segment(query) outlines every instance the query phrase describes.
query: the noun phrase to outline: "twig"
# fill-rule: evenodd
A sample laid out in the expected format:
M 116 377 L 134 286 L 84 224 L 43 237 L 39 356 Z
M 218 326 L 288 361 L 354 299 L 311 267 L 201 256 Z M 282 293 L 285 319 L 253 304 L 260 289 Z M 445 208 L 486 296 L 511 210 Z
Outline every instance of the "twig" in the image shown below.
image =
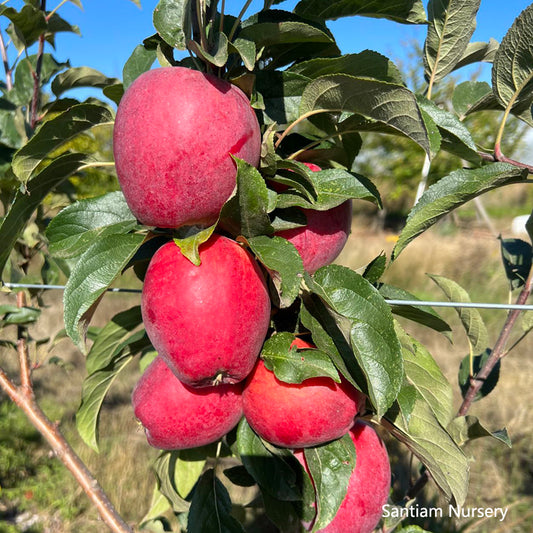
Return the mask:
M 20 374 L 21 384 L 21 392 L 28 397 L 33 397 L 33 389 L 31 377 L 31 371 L 27 345 L 25 334 L 26 326 L 19 326 L 18 331 L 17 346 L 17 350 L 19 357 Z M 17 292 L 17 305 L 20 309 L 26 306 L 26 299 L 24 291 Z
M 25 332 L 26 326 L 18 326 L 17 350 L 19 358 L 21 385 L 17 386 L 12 382 L 2 368 L 0 368 L 0 387 L 8 396 L 25 414 L 32 424 L 47 441 L 56 455 L 70 471 L 96 508 L 103 520 L 113 533 L 132 533 L 132 529 L 123 521 L 96 480 L 63 436 L 56 425 L 46 416 L 37 403 L 35 399 L 31 377 L 31 372 Z M 26 306 L 25 295 L 22 291 L 17 294 L 17 306 L 20 308 Z
M 471 377 L 469 388 L 458 411 L 457 416 L 464 416 L 470 408 L 477 394 L 499 360 L 508 354 L 508 350 L 504 350 L 507 343 L 513 327 L 521 312 L 521 309 L 512 309 L 508 314 L 499 336 L 495 344 L 490 356 L 482 368 L 475 377 Z M 429 475 L 427 469 L 411 487 L 407 493 L 406 497 L 410 499 L 414 498 L 422 490 L 429 480 Z M 517 299 L 516 304 L 521 305 L 525 304 L 533 288 L 533 268 L 528 277 L 524 286 Z
M 509 313 L 502 329 L 490 356 L 483 367 L 475 377 L 471 378 L 470 385 L 459 410 L 457 416 L 464 416 L 469 409 L 481 387 L 499 360 L 509 352 L 504 351 L 513 327 L 520 314 L 521 310 L 513 309 Z M 521 305 L 525 303 L 530 295 L 532 290 L 533 278 L 533 269 L 529 275 L 517 299 L 517 305 Z
M 496 161 L 507 163 L 526 169 L 531 173 L 533 173 L 533 166 L 512 159 L 505 156 L 501 151 L 500 145 L 498 143 L 495 147 L 495 153 L 494 153 Z
M 21 387 L 17 387 L 0 367 L 0 386 L 10 398 L 25 414 L 32 424 L 47 441 L 55 454 L 69 470 L 97 509 L 103 521 L 113 533 L 133 533 L 133 531 L 123 520 L 113 506 L 97 481 L 68 443 L 54 423 L 50 421 L 37 404 L 32 393 L 28 395 Z
M 9 66 L 6 47 L 3 36 L 3 34 L 0 30 L 0 54 L 2 58 L 3 63 L 6 76 L 6 87 L 9 92 L 13 87 L 13 81 L 12 70 Z
M 33 76 L 34 80 L 33 94 L 32 98 L 30 116 L 30 124 L 32 129 L 34 129 L 38 120 L 38 111 L 40 100 L 40 94 L 41 72 L 44 53 L 45 35 L 44 33 L 39 36 L 38 45 L 36 68 Z M 41 0 L 40 8 L 44 13 L 46 10 L 46 0 Z
M 133 533 L 132 529 L 125 523 L 114 507 L 101 487 L 88 469 L 66 440 L 58 428 L 44 413 L 36 402 L 31 377 L 31 370 L 26 338 L 26 326 L 20 324 L 18 328 L 17 349 L 19 360 L 21 385 L 17 386 L 9 378 L 2 368 L 0 368 L 0 387 L 8 396 L 25 414 L 31 423 L 46 440 L 55 454 L 63 463 L 72 474 L 98 511 L 102 519 L 113 533 Z M 20 309 L 26 305 L 25 293 L 21 291 L 17 295 L 17 305 Z

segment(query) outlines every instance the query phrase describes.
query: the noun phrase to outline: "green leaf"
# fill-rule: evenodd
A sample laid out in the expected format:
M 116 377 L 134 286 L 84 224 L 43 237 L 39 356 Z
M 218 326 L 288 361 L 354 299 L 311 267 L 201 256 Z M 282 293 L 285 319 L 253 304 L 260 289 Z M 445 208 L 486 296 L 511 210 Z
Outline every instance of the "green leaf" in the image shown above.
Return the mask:
M 99 332 L 95 339 L 86 359 L 86 370 L 89 375 L 110 365 L 115 357 L 122 352 L 124 348 L 131 344 L 132 340 L 137 340 L 137 338 L 132 338 L 132 332 L 142 324 L 141 306 L 135 306 L 112 317 L 111 321 L 106 324 Z
M 332 74 L 346 74 L 357 77 L 365 77 L 398 84 L 403 85 L 403 78 L 401 73 L 394 63 L 388 57 L 371 50 L 365 50 L 359 53 L 343 55 L 339 57 L 329 58 L 317 58 L 295 64 L 288 69 L 288 72 L 298 74 L 311 79 L 315 79 L 321 76 Z
M 172 47 L 182 50 L 186 50 L 187 44 L 190 37 L 190 19 L 191 13 L 190 4 L 190 0 L 160 0 L 153 12 L 153 25 L 161 37 Z
M 158 489 L 167 499 L 171 503 L 174 513 L 180 513 L 188 511 L 190 503 L 182 498 L 177 490 L 175 482 L 177 465 L 180 451 L 162 451 L 154 463 L 154 468 L 158 482 Z
M 328 169 L 310 173 L 309 177 L 316 195 L 315 199 L 306 194 L 304 195 L 296 191 L 290 191 L 277 195 L 277 207 L 282 209 L 295 206 L 323 211 L 331 209 L 351 199 L 358 199 L 370 201 L 381 207 L 381 200 L 379 192 L 372 182 L 363 176 L 343 169 Z
M 422 110 L 428 114 L 438 127 L 441 137 L 441 148 L 462 158 L 472 162 L 477 165 L 481 165 L 481 159 L 477 152 L 476 146 L 471 134 L 464 124 L 452 113 L 439 107 L 434 103 L 422 96 L 418 96 L 418 102 Z
M 356 452 L 354 443 L 348 434 L 335 441 L 319 446 L 305 449 L 305 459 L 316 490 L 316 501 L 317 507 L 316 518 L 313 524 L 313 532 L 321 529 L 329 524 L 333 519 L 346 495 L 349 481 L 356 464 Z
M 430 306 L 416 305 L 396 305 L 390 304 L 392 313 L 403 317 L 431 328 L 444 334 L 448 337 L 449 332 L 452 332 L 450 327 Z M 386 299 L 395 300 L 408 300 L 415 301 L 419 299 L 408 291 L 383 283 L 378 286 L 379 293 Z
M 257 484 L 254 478 L 248 474 L 247 470 L 242 465 L 238 465 L 233 467 L 227 468 L 223 471 L 224 475 L 235 485 L 242 487 L 251 487 Z
M 511 290 L 518 289 L 524 285 L 531 269 L 533 252 L 531 244 L 521 239 L 510 238 L 504 239 L 500 237 L 500 247 L 502 260 L 507 278 L 510 284 Z
M 242 463 L 248 472 L 264 490 L 277 499 L 285 501 L 297 501 L 301 499 L 301 491 L 298 485 L 296 472 L 289 466 L 289 462 L 296 461 L 290 452 L 278 448 L 276 454 L 273 447 L 267 448 L 264 442 L 250 427 L 244 417 L 238 425 L 237 434 L 237 448 Z
M 279 380 L 288 383 L 299 384 L 308 379 L 318 377 L 328 377 L 339 383 L 340 381 L 339 375 L 334 365 L 328 355 L 316 349 L 299 349 L 291 345 L 295 338 L 293 334 L 286 332 L 279 332 L 268 339 L 265 343 L 262 350 L 261 355 L 267 368 L 273 372 Z
M 213 47 L 210 51 L 204 50 L 199 44 L 194 41 L 190 41 L 189 44 L 190 49 L 197 55 L 213 65 L 218 67 L 222 67 L 227 63 L 228 59 L 229 49 L 228 51 L 229 44 L 227 36 L 223 33 L 216 33 L 215 43 Z
M 220 217 L 223 225 L 236 235 L 242 235 L 248 238 L 273 233 L 268 214 L 269 197 L 267 188 L 263 178 L 256 168 L 243 160 L 233 157 L 237 165 L 237 191 L 223 206 Z
M 270 10 L 257 13 L 245 21 L 238 37 L 254 42 L 257 50 L 275 46 L 299 43 L 304 43 L 309 46 L 312 43 L 334 43 L 334 39 L 328 31 L 326 27 L 302 18 L 296 14 L 280 10 Z
M 34 87 L 34 73 L 36 68 L 38 57 L 34 54 L 20 60 L 15 71 L 15 80 L 13 89 L 9 94 L 9 98 L 18 105 L 24 106 L 28 106 L 33 97 Z M 42 56 L 40 81 L 43 85 L 47 83 L 53 75 L 69 66 L 69 62 L 63 63 L 58 62 L 51 54 L 44 54 Z
M 41 314 L 41 309 L 25 306 L 20 308 L 12 305 L 0 305 L 0 315 L 4 315 L 0 322 L 0 326 L 12 324 L 22 325 L 23 324 L 29 324 L 37 321 L 37 320 Z
M 124 89 L 127 89 L 136 78 L 141 74 L 149 70 L 152 66 L 156 59 L 157 53 L 156 49 L 148 49 L 142 45 L 137 45 L 123 67 L 123 81 Z
M 289 307 L 294 301 L 298 295 L 304 271 L 302 260 L 294 245 L 281 237 L 275 236 L 271 238 L 266 236 L 259 236 L 248 239 L 249 246 L 260 262 L 267 268 L 269 272 L 277 292 L 280 306 L 283 308 Z
M 464 118 L 468 113 L 474 104 L 478 102 L 482 98 L 491 92 L 491 88 L 489 84 L 485 82 L 465 81 L 457 86 L 454 90 L 452 98 L 452 103 L 455 110 L 458 114 L 460 118 Z
M 402 85 L 371 79 L 351 76 L 343 74 L 333 74 L 319 77 L 308 84 L 303 93 L 300 109 L 301 115 L 315 112 L 340 112 L 344 111 L 359 114 L 384 124 L 410 138 L 418 144 L 429 154 L 430 150 L 428 134 L 414 94 Z
M 492 84 L 494 93 L 502 106 L 509 109 L 525 103 L 529 106 L 533 98 L 533 46 L 531 45 L 533 37 L 533 5 L 529 5 L 516 19 L 502 41 L 494 59 L 492 74 Z
M 130 354 L 116 356 L 107 367 L 103 368 L 88 376 L 84 381 L 83 385 L 81 403 L 76 414 L 76 424 L 78 432 L 87 445 L 97 452 L 99 451 L 98 442 L 98 429 L 99 415 L 103 401 L 108 391 L 116 377 L 127 365 L 133 358 Z
M 305 294 L 303 298 L 303 304 L 300 310 L 299 318 L 304 327 L 310 331 L 315 345 L 329 356 L 341 373 L 352 385 L 367 394 L 367 380 L 353 353 L 349 343 L 339 325 L 340 317 L 317 296 L 312 294 Z
M 397 406 L 400 411 L 404 423 L 408 428 L 413 411 L 415 407 L 418 396 L 417 390 L 415 386 L 410 384 L 406 379 L 402 385 L 399 393 L 393 408 Z
M 25 4 L 19 12 L 13 8 L 3 8 L 1 14 L 9 19 L 12 23 L 6 32 L 13 38 L 13 43 L 19 52 L 35 43 L 38 39 L 47 29 L 47 23 L 44 11 L 39 8 L 29 4 Z
M 64 293 L 64 318 L 67 334 L 80 349 L 84 351 L 84 331 L 95 305 L 113 281 L 127 264 L 144 240 L 144 235 L 138 234 L 127 234 L 125 235 L 108 235 L 97 241 L 87 249 L 73 269 Z
M 491 355 L 492 351 L 488 348 L 479 353 L 477 351 L 475 356 L 467 355 L 461 362 L 458 375 L 458 380 L 463 398 L 465 397 L 470 387 L 471 375 L 471 368 L 475 377 L 483 367 Z M 488 376 L 483 382 L 482 386 L 474 397 L 474 401 L 478 401 L 486 396 L 493 391 L 497 384 L 499 379 L 501 366 L 501 360 L 498 360 Z
M 192 226 L 182 227 L 175 231 L 174 243 L 180 248 L 180 252 L 192 263 L 196 266 L 200 266 L 201 262 L 199 251 L 199 247 L 209 239 L 213 233 L 216 227 L 216 223 L 207 228 Z
M 187 524 L 187 530 L 191 533 L 244 533 L 244 530 L 240 523 L 231 515 L 231 502 L 229 494 L 225 487 L 215 475 L 214 469 L 210 468 L 202 476 L 199 480 L 192 497 Z
M 373 284 L 377 283 L 386 270 L 387 262 L 387 258 L 384 252 L 381 252 L 378 256 L 371 261 L 365 268 L 363 276 L 368 281 Z
M 268 492 L 262 491 L 261 495 L 263 502 L 265 512 L 271 522 L 277 527 L 280 532 L 295 533 L 301 531 L 302 520 L 299 503 L 283 501 L 272 497 Z M 314 509 L 312 509 L 313 513 L 314 515 Z
M 429 0 L 428 5 L 428 18 L 429 22 L 427 36 L 424 48 L 424 62 L 426 79 L 432 83 L 440 80 L 453 70 L 464 54 L 476 26 L 476 15 L 479 8 L 480 0 Z
M 140 307 L 138 306 L 115 315 L 111 320 L 98 334 L 87 356 L 86 365 L 88 376 L 84 381 L 81 402 L 76 415 L 76 424 L 78 431 L 84 442 L 94 450 L 99 452 L 98 437 L 99 415 L 104 399 L 116 377 L 131 360 L 133 356 L 145 347 L 149 346 L 150 342 L 142 330 L 132 333 L 142 322 Z
M 272 226 L 276 232 L 292 229 L 305 226 L 307 222 L 307 217 L 301 209 L 297 208 L 288 208 L 286 209 L 276 209 L 273 213 L 273 218 L 271 222 Z
M 418 526 L 414 525 L 408 525 L 398 530 L 394 530 L 398 533 L 432 533 Z
M 391 433 L 408 447 L 428 469 L 431 476 L 446 497 L 457 505 L 462 506 L 467 496 L 469 473 L 469 467 L 467 458 L 445 429 L 440 425 L 428 403 L 419 395 L 407 427 L 402 416 L 391 417 L 391 412 L 387 414 L 384 424 Z
M 498 99 L 491 89 L 485 96 L 481 97 L 478 101 L 473 103 L 467 113 L 468 114 L 485 110 L 498 111 L 503 111 L 505 108 L 500 103 Z M 531 127 L 533 127 L 532 105 L 531 107 L 526 100 L 525 102 L 521 102 L 516 106 L 510 109 L 510 113 Z
M 53 218 L 48 227 L 46 233 L 49 243 L 50 253 L 58 257 L 67 258 L 79 256 L 93 243 L 106 235 L 126 233 L 137 226 L 136 219 L 129 209 L 122 192 L 116 191 L 97 197 L 78 201 L 66 207 Z
M 319 269 L 312 278 L 308 279 L 310 289 L 337 313 L 349 321 L 346 330 L 357 362 L 365 374 L 369 396 L 377 412 L 378 417 L 382 416 L 395 400 L 402 385 L 404 374 L 400 344 L 396 334 L 390 308 L 376 289 L 364 278 L 348 268 L 337 265 L 329 265 Z
M 489 344 L 488 333 L 483 320 L 478 310 L 474 308 L 463 308 L 457 307 L 456 310 L 467 335 L 474 355 L 483 352 Z M 467 303 L 471 302 L 469 295 L 459 284 L 442 276 L 427 274 L 444 293 L 449 301 L 456 302 Z
M 491 437 L 503 443 L 510 448 L 512 447 L 511 441 L 506 429 L 504 429 L 493 432 L 485 428 L 475 416 L 468 415 L 454 418 L 448 426 L 447 430 L 458 445 L 461 446 L 472 440 L 485 437 Z
M 238 53 L 241 58 L 243 62 L 245 67 L 250 71 L 254 69 L 256 61 L 257 48 L 254 42 L 239 36 L 232 41 L 228 43 L 229 51 L 232 52 Z
M 231 515 L 231 501 L 228 491 L 216 476 L 213 469 L 209 469 L 201 476 L 195 489 L 192 498 L 188 516 L 187 529 L 188 533 L 244 533 L 244 530 L 240 523 Z
M 31 215 L 41 203 L 48 193 L 79 169 L 86 161 L 86 154 L 66 154 L 59 157 L 35 176 L 28 184 L 26 193 L 19 190 L 6 215 L 0 223 L 0 241 L 2 245 L 0 252 L 0 272 L 2 272 L 11 252 Z
M 420 108 L 420 110 L 428 135 L 430 150 L 429 156 L 432 158 L 438 153 L 441 147 L 442 138 L 438 127 L 434 120 L 428 112 L 424 109 Z
M 64 19 L 56 12 L 51 15 L 47 15 L 47 31 L 45 36 L 47 41 L 55 48 L 55 34 L 63 32 L 72 33 L 76 34 L 81 37 L 81 33 L 79 27 L 75 25 L 72 25 Z
M 212 446 L 206 446 L 204 447 L 196 448 L 185 450 L 180 450 L 175 452 L 176 461 L 175 466 L 175 475 L 174 482 L 179 495 L 185 499 L 188 497 L 200 477 L 206 463 L 207 458 L 213 451 Z
M 156 520 L 160 517 L 165 514 L 167 510 L 171 508 L 170 502 L 160 491 L 157 482 L 153 490 L 151 502 L 149 508 L 149 510 L 139 522 L 140 528 L 143 529 L 143 526 L 153 520 Z
M 379 18 L 384 18 L 402 23 L 420 24 L 426 22 L 424 7 L 420 0 L 300 0 L 295 9 L 295 12 L 303 16 L 328 20 L 333 20 L 342 17 L 358 15 Z
M 266 125 L 276 124 L 281 126 L 290 124 L 299 118 L 299 110 L 302 94 L 310 79 L 304 76 L 287 71 L 277 71 L 267 70 L 267 71 L 257 71 L 255 86 L 257 91 L 262 95 L 264 103 L 263 117 Z
M 28 143 L 15 153 L 13 160 L 13 171 L 20 181 L 25 183 L 33 177 L 35 171 L 40 164 L 50 158 L 53 151 L 80 133 L 84 132 L 96 125 L 107 123 L 111 124 L 113 119 L 109 110 L 105 107 L 92 104 L 83 103 L 74 106 L 40 126 Z
M 463 169 L 455 171 L 441 179 L 436 183 L 428 188 L 410 212 L 405 226 L 393 251 L 392 259 L 396 259 L 403 249 L 415 238 L 426 230 L 451 211 L 483 193 L 510 183 L 517 183 L 526 179 L 527 172 L 513 165 L 505 163 L 493 163 L 474 169 Z
M 456 65 L 455 64 L 454 70 L 458 69 L 471 64 L 479 62 L 492 62 L 498 49 L 499 45 L 498 41 L 490 37 L 489 42 L 473 42 L 469 43 L 462 57 Z
M 103 90 L 103 94 L 113 102 L 118 105 L 124 93 L 124 88 L 122 83 L 106 86 Z
M 441 425 L 445 428 L 449 424 L 453 417 L 453 391 L 450 384 L 429 352 L 423 345 L 410 336 L 398 326 L 397 330 L 400 341 L 402 345 L 405 371 L 407 379 L 411 382 L 430 407 Z
M 52 91 L 57 98 L 67 90 L 82 87 L 90 87 L 103 88 L 120 82 L 115 78 L 109 78 L 97 70 L 89 67 L 77 67 L 75 68 L 71 68 L 57 75 L 54 79 L 51 86 Z

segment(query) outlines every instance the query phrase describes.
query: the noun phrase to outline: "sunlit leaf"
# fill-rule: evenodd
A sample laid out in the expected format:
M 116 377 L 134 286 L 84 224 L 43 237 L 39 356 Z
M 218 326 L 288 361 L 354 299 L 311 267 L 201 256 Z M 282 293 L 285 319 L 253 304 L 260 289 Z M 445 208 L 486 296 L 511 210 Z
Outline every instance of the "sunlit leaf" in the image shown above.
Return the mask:
M 474 169 L 463 169 L 457 170 L 442 178 L 436 183 L 427 189 L 420 199 L 410 212 L 405 226 L 393 251 L 393 259 L 397 258 L 403 249 L 415 238 L 426 230 L 451 211 L 483 193 L 501 186 L 522 181 L 527 177 L 527 172 L 520 168 L 506 163 L 493 163 Z
M 430 148 L 428 134 L 414 94 L 402 85 L 393 83 L 342 74 L 336 74 L 318 77 L 307 85 L 303 94 L 300 109 L 302 115 L 314 112 L 339 112 L 344 111 L 359 114 L 385 124 L 416 142 L 429 154 Z
M 457 64 L 463 57 L 476 26 L 475 18 L 480 4 L 480 0 L 429 0 L 428 5 L 428 32 L 424 48 L 424 61 L 426 78 L 432 82 L 438 81 L 452 71 Z
M 113 235 L 106 236 L 89 247 L 75 266 L 67 283 L 64 295 L 64 318 L 67 334 L 80 349 L 84 351 L 84 331 L 88 323 L 92 306 L 97 303 L 99 299 L 133 256 L 144 240 L 144 235 L 139 234 Z
M 492 74 L 492 83 L 494 94 L 505 109 L 515 107 L 525 102 L 529 105 L 533 99 L 533 49 L 531 45 L 533 38 L 533 5 L 529 5 L 516 19 L 502 41 L 494 59 Z
M 359 15 L 380 18 L 385 18 L 402 23 L 424 23 L 426 19 L 424 8 L 421 0 L 325 0 L 301 0 L 296 7 L 294 11 L 304 16 L 315 17 L 322 19 L 336 19 L 341 17 Z

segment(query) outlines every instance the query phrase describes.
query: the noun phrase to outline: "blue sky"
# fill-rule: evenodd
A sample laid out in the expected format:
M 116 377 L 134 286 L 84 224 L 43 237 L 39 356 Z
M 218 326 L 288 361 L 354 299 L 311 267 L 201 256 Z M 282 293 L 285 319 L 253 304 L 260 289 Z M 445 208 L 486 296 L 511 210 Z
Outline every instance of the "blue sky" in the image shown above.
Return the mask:
M 122 78 L 122 67 L 136 45 L 154 32 L 152 21 L 152 13 L 159 0 L 141 0 L 141 10 L 131 0 L 82 0 L 84 5 L 83 11 L 71 3 L 64 5 L 60 12 L 68 21 L 79 26 L 83 37 L 65 34 L 58 36 L 56 57 L 60 60 L 70 58 L 72 66 L 90 66 L 99 70 L 110 76 Z M 328 23 L 344 53 L 356 52 L 366 49 L 372 49 L 382 53 L 396 60 L 405 57 L 405 44 L 414 38 L 423 43 L 425 35 L 425 27 L 399 24 L 382 19 L 374 19 L 363 17 L 350 17 Z M 499 42 L 516 17 L 531 2 L 527 0 L 508 0 L 504 3 L 494 0 L 482 0 L 478 16 L 477 28 L 472 39 L 478 41 L 487 41 L 491 36 Z M 240 0 L 227 0 L 226 12 L 237 14 L 244 2 Z M 247 13 L 252 14 L 262 8 L 262 1 L 254 0 Z M 280 4 L 279 8 L 292 9 L 296 2 L 292 0 Z M 490 68 L 485 68 L 484 78 L 490 76 Z M 48 0 L 48 8 L 54 8 L 53 0 Z

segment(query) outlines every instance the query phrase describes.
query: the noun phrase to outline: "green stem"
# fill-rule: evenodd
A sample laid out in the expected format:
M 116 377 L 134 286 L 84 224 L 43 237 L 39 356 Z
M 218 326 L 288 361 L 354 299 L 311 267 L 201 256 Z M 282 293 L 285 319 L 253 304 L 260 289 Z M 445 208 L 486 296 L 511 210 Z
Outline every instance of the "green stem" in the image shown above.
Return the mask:
M 346 130 L 344 131 L 335 133 L 312 142 L 290 155 L 287 159 L 291 160 L 296 158 L 303 153 L 312 148 L 327 140 L 333 139 L 337 137 L 341 137 L 344 135 L 354 133 L 358 133 L 358 130 Z
M 49 20 L 53 15 L 53 14 L 57 12 L 59 8 L 61 8 L 64 4 L 68 2 L 70 0 L 62 0 L 54 9 L 47 14 L 46 19 Z
M 274 148 L 278 148 L 280 144 L 283 140 L 299 123 L 313 115 L 325 112 L 332 111 L 327 109 L 320 109 L 314 110 L 305 113 L 288 126 L 286 130 L 282 134 L 275 143 Z
M 197 17 L 199 29 L 200 39 L 200 43 L 203 49 L 208 53 L 207 46 L 207 40 L 204 21 L 204 8 L 202 0 L 196 0 L 196 5 Z
M 88 163 L 79 167 L 78 171 L 80 171 L 85 170 L 89 168 L 110 167 L 114 167 L 116 163 L 112 162 L 100 162 L 96 162 Z
M 9 92 L 13 86 L 13 79 L 12 75 L 13 71 L 9 66 L 7 54 L 7 49 L 4 40 L 2 32 L 0 30 L 0 52 L 4 67 L 6 78 L 6 87 Z
M 241 10 L 237 18 L 234 23 L 229 35 L 227 40 L 231 42 L 243 17 L 246 12 L 252 1 L 253 0 L 247 0 L 245 4 Z
M 222 33 L 223 31 L 224 22 L 225 8 L 225 0 L 222 0 L 221 2 L 220 19 L 219 32 Z

